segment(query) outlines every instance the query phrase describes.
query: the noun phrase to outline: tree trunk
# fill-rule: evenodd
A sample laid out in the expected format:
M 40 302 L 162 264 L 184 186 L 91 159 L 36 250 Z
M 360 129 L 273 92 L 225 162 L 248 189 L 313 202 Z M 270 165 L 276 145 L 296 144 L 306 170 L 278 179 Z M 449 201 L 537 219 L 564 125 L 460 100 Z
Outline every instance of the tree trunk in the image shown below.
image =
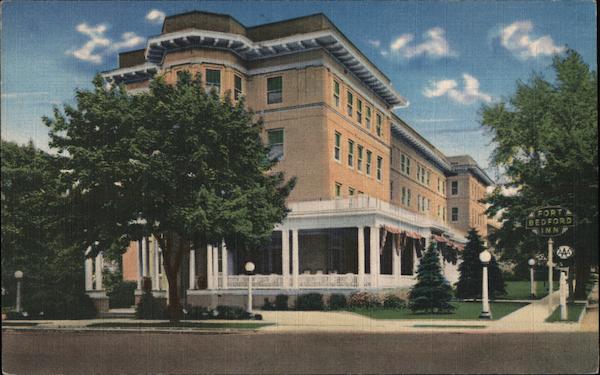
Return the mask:
M 163 250 L 163 265 L 169 286 L 168 289 L 169 302 L 168 309 L 169 318 L 172 324 L 180 321 L 182 313 L 179 296 L 178 277 L 182 254 L 181 250 L 181 246 L 176 246 L 175 234 L 166 234 L 166 239 L 155 234 L 154 236 L 158 239 L 160 245 Z
M 586 283 L 588 282 L 590 274 L 590 266 L 586 254 L 585 250 L 581 251 L 575 251 L 575 279 L 576 283 L 575 288 L 574 298 L 578 300 L 585 300 L 587 296 L 585 291 Z

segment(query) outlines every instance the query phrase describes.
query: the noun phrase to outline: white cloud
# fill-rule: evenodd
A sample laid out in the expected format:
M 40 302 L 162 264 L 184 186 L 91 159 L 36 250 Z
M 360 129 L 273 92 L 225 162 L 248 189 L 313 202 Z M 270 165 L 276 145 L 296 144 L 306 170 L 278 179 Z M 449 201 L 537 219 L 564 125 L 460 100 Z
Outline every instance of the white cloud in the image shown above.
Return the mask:
M 144 43 L 144 39 L 133 32 L 124 32 L 121 37 L 121 41 L 115 43 L 111 45 L 111 50 L 116 51 L 125 48 L 132 48 Z
M 161 11 L 156 9 L 152 9 L 145 17 L 149 22 L 158 24 L 162 23 L 165 17 L 165 13 Z
M 379 48 L 381 45 L 381 41 L 379 40 L 373 40 L 369 39 L 368 42 L 370 45 L 376 48 Z
M 77 49 L 67 51 L 67 55 L 71 55 L 80 60 L 97 64 L 102 62 L 103 54 L 110 51 L 113 52 L 122 49 L 135 47 L 143 43 L 144 39 L 133 32 L 126 32 L 122 34 L 120 41 L 116 42 L 111 41 L 105 34 L 108 29 L 107 24 L 99 24 L 95 26 L 91 26 L 84 22 L 76 26 L 76 30 L 80 33 L 89 37 L 89 40 L 81 47 Z
M 431 82 L 429 87 L 426 87 L 423 91 L 423 95 L 429 98 L 443 96 L 445 95 L 455 102 L 466 105 L 471 104 L 477 101 L 483 101 L 488 103 L 492 101 L 492 97 L 488 94 L 481 92 L 479 81 L 474 77 L 466 73 L 463 74 L 464 86 L 462 90 L 458 89 L 458 83 L 454 80 L 450 80 L 448 79 Z
M 452 122 L 457 121 L 456 119 L 452 118 L 420 118 L 412 120 L 415 122 L 422 123 L 435 123 Z
M 451 49 L 445 37 L 445 30 L 439 27 L 435 27 L 426 31 L 423 35 L 423 41 L 418 44 L 409 44 L 414 40 L 414 35 L 409 33 L 400 36 L 393 40 L 390 46 L 390 51 L 398 54 L 406 59 L 410 59 L 421 56 L 426 56 L 434 58 L 438 58 L 446 56 L 455 56 L 458 54 Z
M 26 98 L 30 98 L 36 96 L 46 96 L 50 93 L 46 92 L 40 92 L 42 91 L 38 92 L 12 92 L 2 93 L 1 96 L 2 99 L 9 99 Z
M 556 45 L 551 37 L 547 35 L 536 38 L 531 35 L 533 28 L 533 23 L 528 20 L 524 21 L 517 21 L 509 25 L 504 27 L 500 30 L 499 35 L 501 45 L 510 51 L 518 57 L 525 60 L 526 59 L 535 58 L 539 56 L 547 56 L 563 52 L 565 48 Z

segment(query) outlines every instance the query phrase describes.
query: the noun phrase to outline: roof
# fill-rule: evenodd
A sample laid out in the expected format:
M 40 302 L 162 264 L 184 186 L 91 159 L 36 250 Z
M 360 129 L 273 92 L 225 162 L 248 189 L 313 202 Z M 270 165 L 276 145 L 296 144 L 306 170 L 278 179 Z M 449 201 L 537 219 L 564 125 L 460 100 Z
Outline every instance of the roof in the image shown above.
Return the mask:
M 137 53 L 135 58 L 124 52 L 119 69 L 105 72 L 104 76 L 117 82 L 129 82 L 146 78 L 147 69 L 139 74 L 128 70 L 126 75 L 120 69 L 129 68 L 134 61 L 142 65 L 153 64 L 158 70 L 166 54 L 171 51 L 197 47 L 227 50 L 247 61 L 251 61 L 315 49 L 323 49 L 390 107 L 408 106 L 408 101 L 393 88 L 388 78 L 322 13 L 250 27 L 246 27 L 234 18 L 228 15 L 206 12 L 195 11 L 166 17 L 161 34 L 149 38 L 144 53 L 145 61 L 141 62 Z
M 452 166 L 453 171 L 458 174 L 467 172 L 470 173 L 486 186 L 490 186 L 496 184 L 493 180 L 478 164 L 471 156 L 467 155 L 459 155 L 453 156 L 446 157 Z

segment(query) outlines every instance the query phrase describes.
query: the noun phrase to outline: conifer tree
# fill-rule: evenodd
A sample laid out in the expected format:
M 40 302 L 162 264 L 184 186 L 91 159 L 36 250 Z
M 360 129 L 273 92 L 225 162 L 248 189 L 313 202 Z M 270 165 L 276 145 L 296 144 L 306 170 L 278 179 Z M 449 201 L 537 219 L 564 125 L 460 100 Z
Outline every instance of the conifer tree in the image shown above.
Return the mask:
M 459 280 L 456 285 L 456 296 L 463 299 L 468 298 L 480 298 L 482 286 L 482 264 L 479 258 L 479 254 L 484 251 L 485 247 L 477 231 L 472 228 L 467 235 L 468 242 L 465 247 L 462 257 L 462 261 L 458 268 L 460 275 Z M 494 256 L 488 265 L 489 283 L 489 293 L 492 298 L 505 294 L 505 289 L 502 274 Z
M 409 307 L 413 312 L 418 311 L 428 311 L 431 313 L 448 312 L 454 310 L 455 307 L 448 302 L 452 299 L 451 286 L 442 274 L 441 269 L 439 254 L 436 248 L 436 244 L 432 242 L 420 262 L 417 273 L 417 282 L 411 289 L 409 295 Z

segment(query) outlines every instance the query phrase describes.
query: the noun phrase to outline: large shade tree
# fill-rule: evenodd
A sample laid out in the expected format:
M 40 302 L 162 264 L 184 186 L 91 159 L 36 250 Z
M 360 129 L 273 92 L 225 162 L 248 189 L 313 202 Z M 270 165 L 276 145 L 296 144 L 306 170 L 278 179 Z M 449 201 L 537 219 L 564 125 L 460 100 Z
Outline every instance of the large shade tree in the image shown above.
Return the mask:
M 551 82 L 539 74 L 534 74 L 528 82 L 517 82 L 516 92 L 506 100 L 482 107 L 481 122 L 490 132 L 496 147 L 492 155 L 492 161 L 506 177 L 505 186 L 499 186 L 485 201 L 490 204 L 488 215 L 500 215 L 504 225 L 491 238 L 496 249 L 501 251 L 504 259 L 525 259 L 537 252 L 544 252 L 546 248 L 545 239 L 537 238 L 523 226 L 527 215 L 533 208 L 546 205 L 560 205 L 570 209 L 576 217 L 577 225 L 555 241 L 556 245 L 567 244 L 575 247 L 576 279 L 576 298 L 585 297 L 585 284 L 589 277 L 590 266 L 598 263 L 598 165 L 597 76 L 574 50 L 567 50 L 564 55 L 554 57 L 552 66 L 555 77 Z
M 179 320 L 181 312 L 178 278 L 182 262 L 190 248 L 206 249 L 207 244 L 234 243 L 240 251 L 258 248 L 270 235 L 274 224 L 283 220 L 288 212 L 284 202 L 294 186 L 294 178 L 285 181 L 283 174 L 272 172 L 273 162 L 268 159 L 268 150 L 261 141 L 262 122 L 245 109 L 243 100 L 233 104 L 228 95 L 221 97 L 215 91 L 207 92 L 199 76 L 182 73 L 175 85 L 166 84 L 161 76 L 151 82 L 149 91 L 130 96 L 122 86 L 107 88 L 103 78 L 96 76 L 92 91 L 76 91 L 76 106 L 65 106 L 63 111 L 55 109 L 53 118 L 45 118 L 46 125 L 50 128 L 51 144 L 63 158 L 64 179 L 69 187 L 73 239 L 84 250 L 91 246 L 92 254 L 103 251 L 114 256 L 122 253 L 131 241 L 152 235 L 157 239 L 163 252 L 163 264 L 169 284 L 169 312 L 171 320 Z

